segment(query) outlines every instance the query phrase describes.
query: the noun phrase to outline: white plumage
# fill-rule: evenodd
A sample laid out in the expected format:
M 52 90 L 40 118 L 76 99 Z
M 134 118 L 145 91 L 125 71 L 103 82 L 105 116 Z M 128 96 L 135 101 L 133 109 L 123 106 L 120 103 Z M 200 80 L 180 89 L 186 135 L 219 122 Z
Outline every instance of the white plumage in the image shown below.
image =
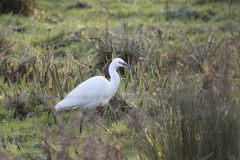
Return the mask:
M 63 100 L 58 103 L 55 107 L 56 110 L 59 110 L 75 106 L 84 108 L 85 109 L 95 107 L 101 104 L 101 105 L 105 105 L 114 95 L 115 94 L 120 83 L 120 77 L 116 70 L 119 67 L 128 67 L 133 69 L 133 67 L 132 67 L 127 64 L 120 58 L 115 58 L 112 62 L 109 67 L 109 72 L 111 80 L 109 82 L 105 77 L 101 76 L 96 76 L 89 79 L 85 81 L 79 85 L 66 96 Z

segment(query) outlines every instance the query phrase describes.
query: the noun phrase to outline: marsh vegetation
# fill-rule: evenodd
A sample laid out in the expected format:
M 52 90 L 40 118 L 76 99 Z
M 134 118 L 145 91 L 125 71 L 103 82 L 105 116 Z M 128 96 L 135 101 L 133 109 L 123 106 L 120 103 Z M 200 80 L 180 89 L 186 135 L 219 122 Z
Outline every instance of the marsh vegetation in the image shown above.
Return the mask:
M 240 0 L 210 1 L 199 0 L 194 2 L 173 0 L 164 0 L 100 2 L 95 0 L 84 1 L 70 0 L 66 1 L 62 0 L 21 1 L 11 0 L 15 5 L 11 10 L 10 0 L 0 3 L 1 12 L 0 17 L 0 146 L 0 159 L 139 159 L 158 159 L 185 160 L 202 159 L 235 160 L 239 159 L 239 149 L 240 123 L 239 116 L 240 50 Z M 79 135 L 79 120 L 81 109 L 75 108 L 60 112 L 54 111 L 54 106 L 70 91 L 83 81 L 95 75 L 103 75 L 109 77 L 107 70 L 113 57 L 121 57 L 129 64 L 134 67 L 135 71 L 119 69 L 121 76 L 121 83 L 117 93 L 108 105 L 98 107 L 87 112 L 83 122 L 84 126 L 83 133 Z M 97 125 L 96 120 L 104 125 L 110 132 L 105 131 L 101 126 Z

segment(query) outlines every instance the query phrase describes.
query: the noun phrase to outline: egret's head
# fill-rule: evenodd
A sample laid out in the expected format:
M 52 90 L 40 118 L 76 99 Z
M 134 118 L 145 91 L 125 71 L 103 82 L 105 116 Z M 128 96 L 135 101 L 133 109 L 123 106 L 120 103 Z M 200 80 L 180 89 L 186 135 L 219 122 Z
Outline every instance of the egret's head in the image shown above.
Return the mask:
M 133 69 L 134 69 L 134 68 L 127 64 L 120 58 L 116 58 L 112 61 L 111 65 L 112 65 L 117 68 L 120 67 L 127 67 Z

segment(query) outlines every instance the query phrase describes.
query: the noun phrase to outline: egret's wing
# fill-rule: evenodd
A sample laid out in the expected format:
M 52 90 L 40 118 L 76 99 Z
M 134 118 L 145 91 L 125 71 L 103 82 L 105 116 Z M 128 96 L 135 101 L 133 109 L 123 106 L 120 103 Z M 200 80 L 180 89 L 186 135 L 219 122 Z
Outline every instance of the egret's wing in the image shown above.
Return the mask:
M 55 106 L 55 109 L 61 109 L 76 106 L 84 107 L 85 108 L 90 108 L 96 106 L 101 102 L 100 97 L 101 99 L 101 94 L 104 90 L 104 86 L 105 86 L 109 83 L 104 77 L 100 76 L 95 76 L 97 77 L 93 77 L 85 81 L 79 85 L 73 90 L 60 102 Z

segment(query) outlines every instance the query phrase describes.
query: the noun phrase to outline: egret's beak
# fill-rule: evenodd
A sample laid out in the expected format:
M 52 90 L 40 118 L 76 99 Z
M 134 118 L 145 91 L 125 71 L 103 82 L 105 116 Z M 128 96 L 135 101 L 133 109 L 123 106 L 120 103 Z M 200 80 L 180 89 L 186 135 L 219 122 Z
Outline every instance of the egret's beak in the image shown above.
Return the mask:
M 126 67 L 133 69 L 135 69 L 133 67 L 125 63 L 119 62 L 121 64 Z

